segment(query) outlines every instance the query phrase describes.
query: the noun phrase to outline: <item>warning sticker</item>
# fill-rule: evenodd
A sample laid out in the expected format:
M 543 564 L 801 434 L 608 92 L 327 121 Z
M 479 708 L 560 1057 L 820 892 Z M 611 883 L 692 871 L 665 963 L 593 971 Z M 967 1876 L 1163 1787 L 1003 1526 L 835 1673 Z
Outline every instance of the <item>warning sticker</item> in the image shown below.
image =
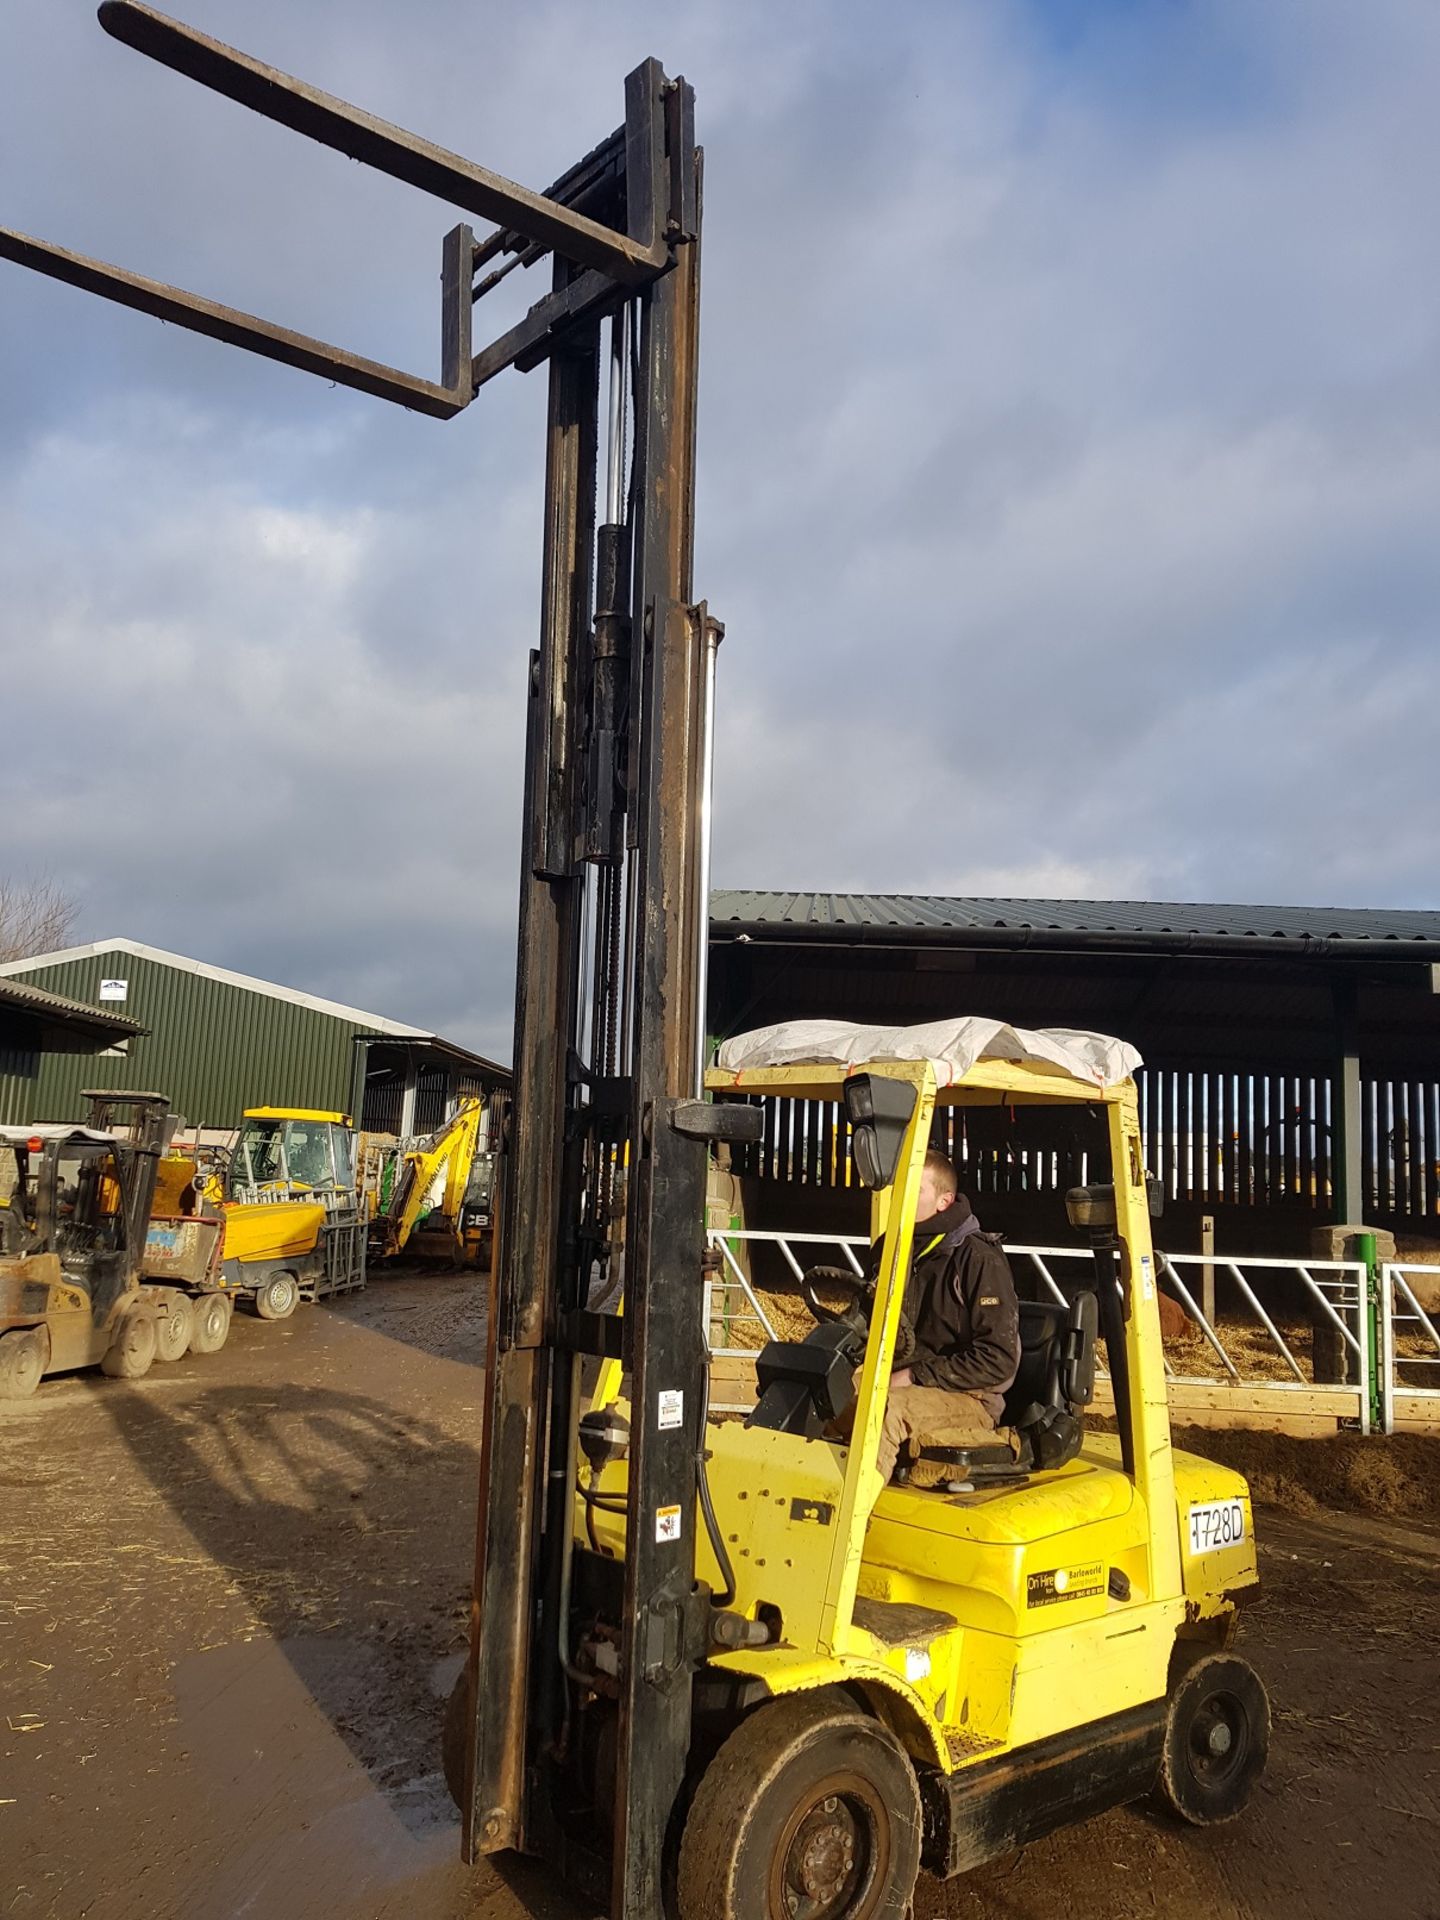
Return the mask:
M 661 1390 L 658 1395 L 658 1413 L 657 1424 L 660 1431 L 679 1429 L 683 1424 L 684 1398 L 683 1390 Z
M 660 1507 L 656 1511 L 655 1538 L 660 1543 L 679 1541 L 681 1535 L 681 1518 L 682 1508 L 678 1505 Z
M 1104 1563 L 1089 1563 L 1081 1566 L 1042 1571 L 1027 1576 L 1027 1606 L 1034 1607 L 1094 1597 L 1106 1592 L 1107 1578 Z
M 1148 1255 L 1142 1255 L 1140 1260 L 1141 1274 L 1141 1286 L 1142 1298 L 1147 1301 L 1152 1301 L 1156 1298 L 1152 1258 Z

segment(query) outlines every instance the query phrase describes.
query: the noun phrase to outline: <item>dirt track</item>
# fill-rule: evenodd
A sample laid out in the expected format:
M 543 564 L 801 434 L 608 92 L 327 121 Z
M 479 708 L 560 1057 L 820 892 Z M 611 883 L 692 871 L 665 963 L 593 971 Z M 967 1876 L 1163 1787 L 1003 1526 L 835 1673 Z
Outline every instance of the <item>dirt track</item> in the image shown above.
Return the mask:
M 460 1653 L 471 1550 L 479 1395 L 480 1297 L 466 1280 L 386 1280 L 334 1310 L 308 1309 L 280 1328 L 241 1319 L 224 1354 L 186 1361 L 135 1386 L 82 1376 L 54 1383 L 0 1422 L 0 1920 L 233 1920 L 389 1920 L 575 1920 L 577 1909 L 529 1871 L 463 1870 L 436 1756 L 439 1708 Z M 1363 1904 L 1379 1920 L 1440 1920 L 1440 1515 L 1422 1523 L 1262 1511 L 1262 1572 L 1268 1594 L 1247 1635 L 1276 1707 L 1276 1753 L 1257 1804 L 1238 1827 L 1197 1835 L 1124 1810 L 946 1887 L 925 1884 L 918 1920 L 1045 1920 L 1073 1909 L 1093 1920 L 1339 1920 Z

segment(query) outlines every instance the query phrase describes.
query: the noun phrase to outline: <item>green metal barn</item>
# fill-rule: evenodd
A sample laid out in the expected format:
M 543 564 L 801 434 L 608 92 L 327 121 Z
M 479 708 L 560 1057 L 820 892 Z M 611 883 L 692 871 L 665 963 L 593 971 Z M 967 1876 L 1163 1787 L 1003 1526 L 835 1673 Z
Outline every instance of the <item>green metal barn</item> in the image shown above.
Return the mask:
M 81 1117 L 83 1088 L 140 1087 L 164 1092 L 191 1127 L 228 1131 L 247 1107 L 274 1105 L 349 1112 L 369 1131 L 411 1135 L 437 1128 L 462 1094 L 489 1096 L 509 1083 L 509 1069 L 436 1035 L 390 1019 L 125 939 L 109 939 L 0 965 L 0 977 L 128 1021 L 142 1029 L 99 1054 L 49 1053 L 37 1044 L 0 1054 L 0 1124 L 60 1122 Z

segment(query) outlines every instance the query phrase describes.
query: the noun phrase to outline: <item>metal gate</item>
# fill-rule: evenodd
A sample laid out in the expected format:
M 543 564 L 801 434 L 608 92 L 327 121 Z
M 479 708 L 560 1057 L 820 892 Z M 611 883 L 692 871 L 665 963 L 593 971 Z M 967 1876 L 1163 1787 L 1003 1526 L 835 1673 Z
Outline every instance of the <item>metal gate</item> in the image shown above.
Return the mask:
M 1396 1365 L 1429 1367 L 1429 1416 L 1440 1421 L 1440 1333 L 1420 1311 L 1401 1274 L 1393 1285 L 1397 1312 L 1414 1309 L 1434 1346 L 1431 1357 L 1380 1364 L 1369 1270 L 1365 1263 L 1157 1253 L 1158 1273 L 1186 1314 L 1185 1327 L 1167 1341 L 1165 1359 L 1171 1415 L 1179 1424 L 1263 1426 L 1304 1432 L 1388 1430 L 1389 1381 Z M 816 1262 L 843 1263 L 859 1274 L 870 1245 L 864 1236 L 711 1229 L 708 1242 L 721 1255 L 721 1270 L 706 1285 L 705 1326 L 715 1367 L 715 1408 L 748 1409 L 754 1398 L 753 1363 L 758 1346 L 776 1335 L 775 1312 L 753 1280 L 751 1249 L 774 1248 L 794 1279 Z M 1094 1269 L 1087 1247 L 1019 1244 L 1006 1247 L 1021 1293 L 1066 1303 L 1065 1283 L 1073 1287 Z M 1097 1412 L 1110 1411 L 1108 1380 L 1100 1365 Z M 1224 1315 L 1205 1311 L 1217 1288 L 1225 1297 Z
M 1381 1279 L 1382 1381 L 1385 1432 L 1407 1427 L 1426 1428 L 1440 1424 L 1440 1296 L 1440 1269 L 1434 1266 L 1390 1262 L 1383 1267 Z M 1425 1305 L 1416 1290 L 1424 1291 Z

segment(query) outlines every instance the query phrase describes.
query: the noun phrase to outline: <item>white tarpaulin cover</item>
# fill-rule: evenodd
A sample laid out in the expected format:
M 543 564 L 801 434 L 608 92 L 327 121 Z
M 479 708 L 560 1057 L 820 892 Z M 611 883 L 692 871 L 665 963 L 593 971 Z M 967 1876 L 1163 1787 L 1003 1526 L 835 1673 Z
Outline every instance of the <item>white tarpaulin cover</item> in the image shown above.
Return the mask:
M 68 1123 L 46 1123 L 27 1127 L 16 1125 L 0 1126 L 0 1144 L 23 1147 L 29 1140 L 37 1139 L 46 1144 L 56 1142 L 63 1144 L 109 1145 L 115 1144 L 115 1135 Z
M 859 1064 L 882 1061 L 932 1061 L 941 1086 L 959 1079 L 981 1058 L 1002 1059 L 1050 1068 L 1102 1088 L 1131 1076 L 1142 1063 L 1138 1051 L 1127 1042 L 1092 1032 L 1060 1028 L 1028 1030 L 974 1015 L 906 1027 L 871 1026 L 832 1020 L 801 1020 L 776 1024 L 729 1038 L 720 1046 L 716 1064 L 720 1069 L 739 1073 L 749 1069 L 815 1063 Z

